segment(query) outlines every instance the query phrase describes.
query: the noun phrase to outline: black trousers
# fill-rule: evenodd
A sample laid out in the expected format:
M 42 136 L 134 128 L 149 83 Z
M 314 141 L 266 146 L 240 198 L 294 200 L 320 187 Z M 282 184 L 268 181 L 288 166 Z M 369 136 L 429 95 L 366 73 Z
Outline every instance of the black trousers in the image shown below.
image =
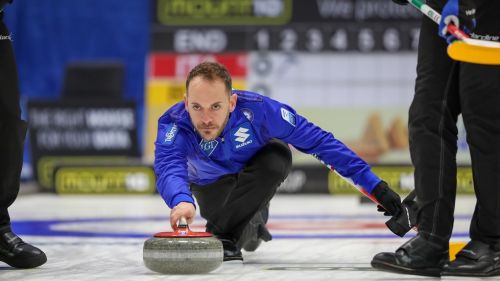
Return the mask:
M 194 184 L 191 185 L 191 190 L 196 199 L 200 210 L 201 216 L 207 220 L 206 230 L 216 235 L 220 235 L 231 238 L 237 241 L 245 227 L 253 216 L 270 202 L 280 184 L 287 176 L 291 168 L 291 163 L 292 157 L 289 147 L 283 142 L 276 140 L 271 140 L 268 144 L 263 147 L 248 163 L 242 171 L 237 174 L 226 175 L 214 183 L 202 186 Z
M 424 17 L 422 22 L 418 53 L 417 76 L 414 98 L 409 111 L 409 130 L 411 159 L 415 168 L 415 186 L 421 209 L 418 220 L 419 232 L 437 242 L 448 243 L 453 228 L 456 187 L 457 119 L 460 113 L 463 118 L 472 161 L 472 169 L 477 203 L 470 227 L 470 238 L 494 245 L 500 242 L 500 67 L 454 62 L 447 55 L 445 41 L 437 35 L 438 29 L 435 23 Z M 497 18 L 500 10 L 500 1 L 478 1 L 477 27 L 475 32 L 479 34 L 500 35 L 500 23 Z
M 20 119 L 21 113 L 19 102 L 20 98 L 16 65 L 11 41 L 6 38 L 10 35 L 2 19 L 3 15 L 0 12 L 0 36 L 2 36 L 0 42 L 0 232 L 10 229 L 10 219 L 7 209 L 15 200 L 19 191 L 20 176 L 23 160 L 23 149 L 24 139 L 27 127 L 25 122 Z

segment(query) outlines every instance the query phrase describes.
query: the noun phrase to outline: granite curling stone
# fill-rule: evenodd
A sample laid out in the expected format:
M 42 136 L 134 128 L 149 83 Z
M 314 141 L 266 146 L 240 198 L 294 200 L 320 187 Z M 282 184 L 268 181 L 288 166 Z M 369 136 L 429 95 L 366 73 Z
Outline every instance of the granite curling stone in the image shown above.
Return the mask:
M 145 241 L 143 249 L 143 260 L 146 267 L 153 271 L 165 274 L 199 274 L 208 273 L 218 268 L 223 263 L 223 250 L 222 243 L 208 232 L 192 232 L 189 228 L 185 221 L 181 219 L 178 228 L 173 232 L 163 232 L 157 233 L 152 237 Z

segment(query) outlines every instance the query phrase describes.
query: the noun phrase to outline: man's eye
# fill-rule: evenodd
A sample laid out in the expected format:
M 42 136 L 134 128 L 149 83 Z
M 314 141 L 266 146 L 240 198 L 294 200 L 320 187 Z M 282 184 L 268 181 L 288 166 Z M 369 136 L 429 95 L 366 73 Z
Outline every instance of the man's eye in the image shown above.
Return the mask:
M 222 107 L 218 104 L 217 105 L 213 105 L 212 108 L 214 110 L 218 110 Z
M 200 110 L 200 106 L 196 105 L 194 105 L 191 107 L 195 110 Z

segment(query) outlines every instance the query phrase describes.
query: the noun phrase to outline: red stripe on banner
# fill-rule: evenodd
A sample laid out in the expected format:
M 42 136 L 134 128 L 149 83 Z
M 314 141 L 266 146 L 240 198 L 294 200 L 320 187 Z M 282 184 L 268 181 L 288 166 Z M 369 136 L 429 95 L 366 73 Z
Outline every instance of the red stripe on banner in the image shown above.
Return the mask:
M 222 54 L 185 54 L 163 53 L 151 53 L 149 59 L 150 69 L 149 78 L 170 78 L 185 79 L 190 70 L 199 63 L 206 61 L 215 61 L 224 64 L 228 69 L 233 78 L 246 78 L 247 72 L 247 54 L 240 53 Z

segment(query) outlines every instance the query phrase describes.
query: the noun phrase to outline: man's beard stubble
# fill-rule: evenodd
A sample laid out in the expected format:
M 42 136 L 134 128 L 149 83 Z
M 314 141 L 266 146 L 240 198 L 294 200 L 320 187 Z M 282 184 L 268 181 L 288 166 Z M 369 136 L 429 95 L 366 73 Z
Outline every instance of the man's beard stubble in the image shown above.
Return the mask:
M 211 141 L 219 137 L 222 132 L 227 124 L 228 120 L 229 120 L 230 112 L 229 111 L 221 127 L 216 125 L 217 124 L 209 123 L 208 126 L 201 123 L 197 125 L 195 125 L 193 124 L 196 131 L 205 141 Z M 201 133 L 204 129 L 218 129 L 216 133 L 214 134 L 213 138 L 207 139 L 203 136 L 205 135 Z

